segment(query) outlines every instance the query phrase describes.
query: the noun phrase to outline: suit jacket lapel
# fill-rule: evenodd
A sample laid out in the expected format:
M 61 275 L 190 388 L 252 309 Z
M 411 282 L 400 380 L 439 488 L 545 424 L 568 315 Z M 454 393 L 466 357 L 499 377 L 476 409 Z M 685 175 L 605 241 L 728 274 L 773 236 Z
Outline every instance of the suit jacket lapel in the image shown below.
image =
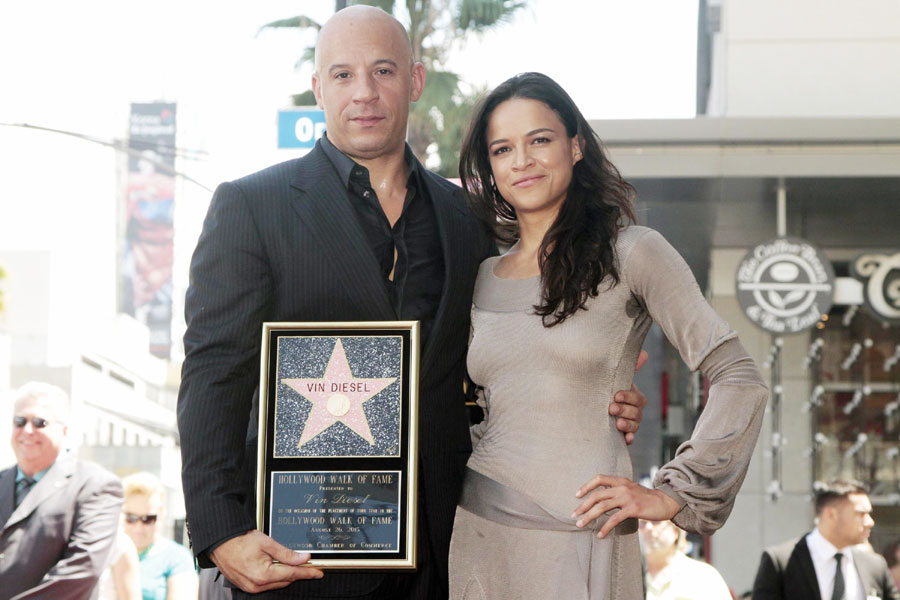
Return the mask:
M 853 562 L 855 566 L 864 590 L 867 596 L 873 594 L 873 589 L 875 595 L 881 596 L 882 592 L 878 583 L 877 573 L 873 569 L 874 566 L 873 561 L 867 560 L 868 557 L 861 552 L 854 549 L 851 551 L 853 558 Z
M 294 209 L 312 233 L 319 239 L 321 251 L 340 274 L 338 278 L 356 293 L 363 292 L 371 304 L 374 314 L 385 320 L 396 320 L 397 316 L 392 305 L 377 262 L 370 248 L 347 196 L 347 190 L 340 180 L 335 170 L 320 147 L 316 146 L 313 151 L 302 160 L 302 174 L 298 174 L 291 183 L 297 193 L 291 198 Z
M 341 279 L 358 290 L 365 290 L 375 313 L 385 320 L 396 320 L 398 317 L 392 305 L 378 265 L 347 197 L 347 191 L 324 152 L 318 146 L 302 160 L 302 172 L 291 182 L 297 193 L 292 199 L 293 207 L 308 228 L 319 240 L 322 251 L 341 274 Z M 446 321 L 455 313 L 459 303 L 470 303 L 471 299 L 462 293 L 462 284 L 454 274 L 466 248 L 465 213 L 447 198 L 448 192 L 437 185 L 433 174 L 425 171 L 424 180 L 436 214 L 445 264 L 445 278 L 441 299 L 430 338 L 423 351 L 422 372 L 427 375 L 445 336 L 449 334 Z
M 795 555 L 798 562 L 803 579 L 809 589 L 810 594 L 810 598 L 819 598 L 820 592 L 816 573 L 806 541 L 805 535 L 800 540 L 795 547 Z
M 424 180 L 436 214 L 444 258 L 445 277 L 441 299 L 431 334 L 423 353 L 422 372 L 425 376 L 432 371 L 431 365 L 435 358 L 437 349 L 442 347 L 443 339 L 449 332 L 446 321 L 457 312 L 453 309 L 461 302 L 470 304 L 471 298 L 464 297 L 458 277 L 453 276 L 460 271 L 457 266 L 461 258 L 461 245 L 465 245 L 467 241 L 465 234 L 465 216 L 457 206 L 446 198 L 447 192 L 437 187 L 432 179 L 434 175 L 426 172 Z
M 66 486 L 74 471 L 75 464 L 73 459 L 62 455 L 43 477 L 33 487 L 19 506 L 15 508 L 8 520 L 6 527 L 13 525 L 26 518 L 39 506 Z
M 4 529 L 14 509 L 14 504 L 16 467 L 14 466 L 0 472 L 0 523 Z

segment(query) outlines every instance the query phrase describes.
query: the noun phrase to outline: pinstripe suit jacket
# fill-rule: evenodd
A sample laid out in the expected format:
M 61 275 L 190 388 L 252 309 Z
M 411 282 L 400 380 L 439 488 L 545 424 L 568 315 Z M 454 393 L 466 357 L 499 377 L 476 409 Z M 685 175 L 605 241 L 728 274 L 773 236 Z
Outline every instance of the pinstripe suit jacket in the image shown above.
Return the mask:
M 191 542 L 202 564 L 211 566 L 203 552 L 219 540 L 255 528 L 254 470 L 261 326 L 264 321 L 340 321 L 397 319 L 377 262 L 358 223 L 344 186 L 319 145 L 308 155 L 219 186 L 214 195 L 190 268 L 191 279 L 186 298 L 185 359 L 177 406 L 183 458 L 183 482 Z M 472 292 L 479 263 L 494 250 L 490 235 L 464 207 L 459 188 L 427 171 L 424 179 L 437 217 L 445 260 L 445 282 L 431 337 L 423 350 L 420 380 L 420 487 L 433 548 L 445 579 L 449 540 L 463 469 L 471 448 L 462 391 Z M 342 597 L 362 593 L 378 585 L 381 574 L 327 574 L 323 580 L 293 583 L 298 598 L 307 593 Z

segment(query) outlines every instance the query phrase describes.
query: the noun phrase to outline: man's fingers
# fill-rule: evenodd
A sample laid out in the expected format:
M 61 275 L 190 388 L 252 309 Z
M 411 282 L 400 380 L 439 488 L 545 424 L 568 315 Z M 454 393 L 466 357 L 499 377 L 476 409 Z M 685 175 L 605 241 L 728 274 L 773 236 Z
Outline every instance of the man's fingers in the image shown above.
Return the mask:
M 645 350 L 641 350 L 638 357 L 635 368 L 635 372 L 638 372 L 647 361 L 648 359 L 648 354 Z
M 281 563 L 273 563 L 270 568 L 272 572 L 269 579 L 275 581 L 287 581 L 288 583 L 299 580 L 322 578 L 323 573 L 320 569 L 309 566 L 293 566 Z
M 647 399 L 634 384 L 629 391 L 620 391 L 615 394 L 614 399 L 615 403 L 610 408 L 610 413 L 614 415 L 619 413 L 615 411 L 634 409 L 637 411 L 631 415 L 633 417 L 641 414 L 643 409 L 647 403 Z
M 260 592 L 283 588 L 297 580 L 322 578 L 323 574 L 320 570 L 312 567 L 294 566 L 281 563 L 269 563 L 259 572 L 255 572 L 244 575 L 237 579 L 231 581 L 245 591 L 256 594 Z
M 292 583 L 292 580 L 283 580 L 271 582 L 260 580 L 257 584 L 257 582 L 248 578 L 244 578 L 236 581 L 230 580 L 242 590 L 249 593 L 254 594 L 272 590 L 284 588 Z
M 307 562 L 311 556 L 307 553 L 298 553 L 282 545 L 270 537 L 266 537 L 260 548 L 274 560 L 285 565 L 294 566 L 298 566 Z
M 630 392 L 621 392 L 616 395 L 617 402 L 611 404 L 609 410 L 610 415 L 617 417 L 616 422 L 616 429 L 625 434 L 626 445 L 630 445 L 634 440 L 634 434 L 639 430 L 643 409 L 640 405 L 640 401 L 644 396 Z M 623 401 L 617 401 L 621 397 Z
M 309 553 L 302 553 L 296 552 L 280 544 L 270 537 L 262 544 L 262 550 L 268 554 L 276 562 L 269 565 L 269 573 L 267 578 L 271 581 L 286 581 L 290 582 L 302 579 L 320 578 L 324 575 L 321 570 L 308 566 L 301 566 L 309 561 L 310 557 Z
M 616 426 L 619 431 L 623 433 L 633 433 L 638 431 L 640 424 L 637 418 L 641 411 L 634 407 L 623 407 L 621 414 L 616 421 Z
M 285 547 L 259 531 L 252 530 L 245 534 L 231 539 L 222 544 L 212 552 L 212 558 L 227 579 L 245 591 L 252 593 L 282 588 L 299 579 L 321 578 L 324 574 L 318 568 L 303 566 L 309 559 L 309 555 L 297 553 Z

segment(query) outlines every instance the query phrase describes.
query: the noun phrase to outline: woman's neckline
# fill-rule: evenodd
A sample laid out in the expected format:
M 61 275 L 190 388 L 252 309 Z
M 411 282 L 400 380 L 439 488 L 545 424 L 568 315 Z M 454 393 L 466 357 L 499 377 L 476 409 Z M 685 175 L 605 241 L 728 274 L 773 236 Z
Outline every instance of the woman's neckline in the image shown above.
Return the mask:
M 503 277 L 496 274 L 495 270 L 495 266 L 499 263 L 503 256 L 499 256 L 490 266 L 490 272 L 492 276 L 496 279 L 503 281 L 508 281 L 512 282 L 519 281 L 528 281 L 533 280 L 540 277 L 540 273 L 527 277 L 512 278 L 508 277 Z

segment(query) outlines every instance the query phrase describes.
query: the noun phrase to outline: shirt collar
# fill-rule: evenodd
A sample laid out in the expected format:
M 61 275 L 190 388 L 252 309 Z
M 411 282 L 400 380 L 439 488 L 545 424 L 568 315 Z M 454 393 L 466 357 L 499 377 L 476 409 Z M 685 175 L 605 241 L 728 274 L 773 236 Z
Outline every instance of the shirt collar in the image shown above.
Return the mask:
M 350 179 L 357 167 L 364 176 L 368 181 L 368 173 L 367 169 L 357 163 L 331 143 L 326 133 L 321 137 L 320 142 L 323 150 L 329 160 L 335 168 L 341 180 L 345 187 L 349 188 Z M 411 180 L 415 184 L 419 184 L 417 167 L 419 163 L 415 157 L 409 145 L 405 143 L 404 154 L 404 158 L 406 166 L 407 182 Z
M 807 545 L 814 560 L 818 557 L 825 559 L 832 559 L 836 553 L 840 552 L 845 556 L 850 556 L 851 546 L 840 549 L 836 548 L 832 543 L 827 540 L 817 527 L 807 536 Z
M 56 461 L 49 467 L 35 474 L 30 478 L 36 483 L 42 479 L 50 469 L 54 465 Z M 16 483 L 23 480 L 28 478 L 21 470 L 17 465 Z

